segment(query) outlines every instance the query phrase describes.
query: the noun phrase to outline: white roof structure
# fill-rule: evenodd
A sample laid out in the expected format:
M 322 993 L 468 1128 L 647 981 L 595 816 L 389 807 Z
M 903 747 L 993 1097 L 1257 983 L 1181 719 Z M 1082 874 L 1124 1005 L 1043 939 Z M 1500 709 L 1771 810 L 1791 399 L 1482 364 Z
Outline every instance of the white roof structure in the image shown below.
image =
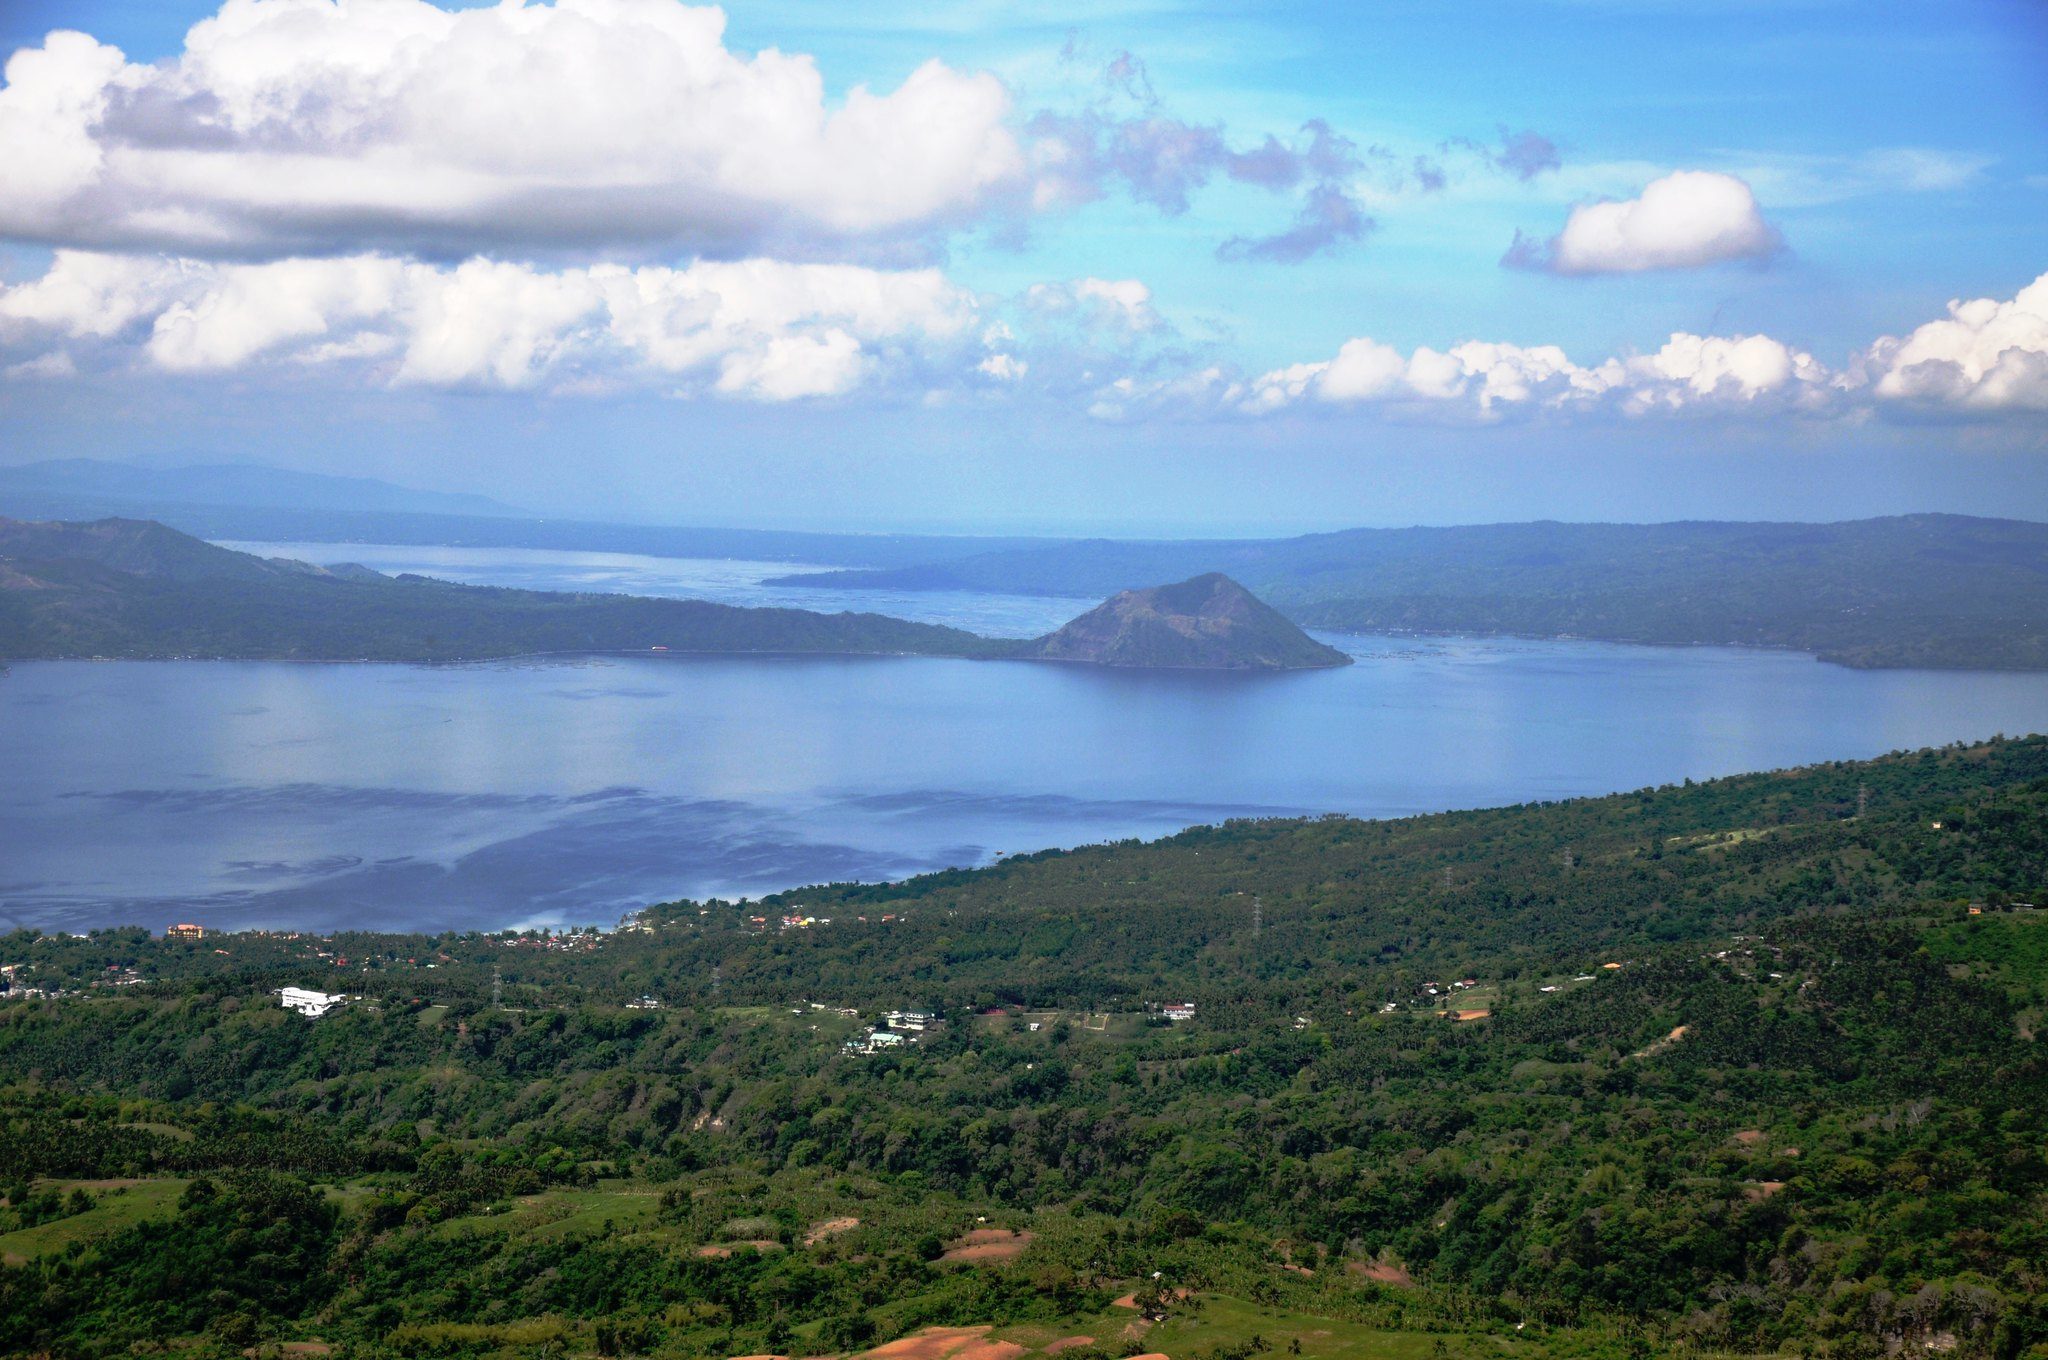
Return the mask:
M 281 1005 L 311 1018 L 318 1018 L 347 1000 L 345 994 L 330 994 L 311 989 L 287 986 L 278 990 Z

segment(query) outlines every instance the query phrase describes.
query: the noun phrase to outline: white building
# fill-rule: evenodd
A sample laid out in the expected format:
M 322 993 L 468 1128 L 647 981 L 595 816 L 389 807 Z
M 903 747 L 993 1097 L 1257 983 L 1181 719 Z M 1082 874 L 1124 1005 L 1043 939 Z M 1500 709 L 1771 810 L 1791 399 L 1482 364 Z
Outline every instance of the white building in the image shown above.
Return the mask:
M 310 989 L 288 986 L 278 990 L 281 1005 L 311 1018 L 318 1018 L 347 1000 L 344 994 L 330 994 Z
M 937 1022 L 937 1015 L 932 1012 L 913 1010 L 889 1011 L 884 1018 L 887 1026 L 892 1029 L 916 1032 L 922 1032 Z

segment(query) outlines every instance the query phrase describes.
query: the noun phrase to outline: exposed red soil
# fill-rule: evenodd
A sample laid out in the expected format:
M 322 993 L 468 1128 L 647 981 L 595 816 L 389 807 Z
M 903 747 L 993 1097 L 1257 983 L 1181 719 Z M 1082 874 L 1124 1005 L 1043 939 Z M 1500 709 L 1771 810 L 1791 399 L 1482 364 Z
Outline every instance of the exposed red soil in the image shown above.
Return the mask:
M 994 1262 L 1014 1260 L 1021 1255 L 1032 1239 L 1032 1234 L 1004 1229 L 978 1229 L 969 1232 L 949 1246 L 942 1256 L 941 1260 L 957 1262 Z
M 1347 1263 L 1346 1272 L 1389 1285 L 1405 1288 L 1413 1287 L 1415 1282 L 1409 1272 L 1399 1265 L 1388 1263 L 1355 1261 Z
M 1010 1343 L 987 1343 L 982 1340 L 991 1329 L 988 1325 L 966 1327 L 930 1327 L 862 1353 L 862 1360 L 964 1360 L 967 1349 L 977 1345 L 1006 1345 Z M 1012 1346 L 1007 1354 L 1020 1354 L 1023 1348 Z M 986 1360 L 999 1360 L 994 1355 Z

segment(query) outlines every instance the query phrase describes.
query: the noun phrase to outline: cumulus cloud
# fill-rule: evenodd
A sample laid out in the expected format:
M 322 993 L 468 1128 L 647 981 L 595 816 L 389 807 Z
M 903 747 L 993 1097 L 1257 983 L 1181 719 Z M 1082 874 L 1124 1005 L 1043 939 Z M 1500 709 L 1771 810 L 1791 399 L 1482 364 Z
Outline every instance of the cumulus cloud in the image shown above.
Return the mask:
M 1813 410 L 1828 401 L 1830 373 L 1810 356 L 1765 336 L 1707 337 L 1678 332 L 1653 354 L 1611 358 L 1587 367 L 1574 363 L 1560 347 L 1469 340 L 1442 350 L 1423 345 L 1407 352 L 1370 338 L 1352 338 L 1328 361 L 1293 365 L 1252 379 L 1229 397 L 1237 410 L 1260 415 L 1290 407 L 1377 408 L 1397 415 L 1494 421 L 1513 413 L 1606 411 L 1628 415 L 1687 410 Z
M 1405 351 L 1368 336 L 1349 339 L 1328 359 L 1293 364 L 1244 379 L 1214 369 L 1198 387 L 1164 379 L 1107 385 L 1097 397 L 1097 413 L 1124 418 L 1176 409 L 1253 416 L 1288 410 L 1371 410 L 1397 418 L 1488 421 L 1531 416 L 1719 414 L 1851 418 L 1892 411 L 1970 418 L 2033 418 L 2048 410 L 2048 274 L 2006 299 L 1952 300 L 1944 318 L 1921 325 L 1903 337 L 1882 337 L 1834 367 L 1782 339 L 1760 334 L 1721 336 L 1676 332 L 1653 350 L 1576 364 L 1560 346 L 1468 341 L 1440 350 L 1426 345 Z
M 1537 269 L 1568 276 L 1696 268 L 1730 261 L 1767 259 L 1783 248 L 1783 237 L 1764 217 L 1749 184 L 1734 176 L 1708 171 L 1677 171 L 1650 182 L 1635 199 L 1589 202 L 1573 208 L 1562 231 L 1542 243 L 1519 232 L 1502 262 L 1507 267 Z
M 2048 274 L 2044 274 L 2007 301 L 1984 299 L 1950 301 L 1946 318 L 1921 325 L 1904 338 L 1888 337 L 1874 344 L 1865 359 L 1879 398 L 1914 406 L 1984 412 L 2009 411 L 2048 411 Z
M 356 371 L 387 384 L 590 391 L 594 382 L 638 381 L 673 390 L 777 401 L 844 394 L 873 378 L 914 375 L 921 364 L 971 365 L 985 350 L 970 332 L 980 310 L 977 300 L 933 270 L 883 271 L 851 265 L 770 261 L 698 262 L 686 268 L 606 266 L 555 270 L 478 258 L 450 268 L 378 255 L 234 264 L 59 251 L 44 276 L 0 291 L 0 342 L 16 350 L 100 343 L 113 360 L 183 374 L 237 371 L 268 363 Z
M 448 11 L 421 0 L 226 0 L 217 14 L 190 29 L 182 54 L 160 65 L 139 65 L 82 33 L 58 32 L 9 59 L 0 99 L 0 235 L 68 245 L 246 256 L 384 250 L 456 257 L 493 249 L 633 247 L 730 256 L 772 249 L 785 254 L 912 238 L 955 224 L 1024 189 L 1027 159 L 1011 129 L 1009 94 L 995 77 L 926 62 L 892 92 L 856 87 L 832 104 L 811 58 L 768 50 L 747 57 L 725 46 L 723 12 L 664 0 L 573 0 Z

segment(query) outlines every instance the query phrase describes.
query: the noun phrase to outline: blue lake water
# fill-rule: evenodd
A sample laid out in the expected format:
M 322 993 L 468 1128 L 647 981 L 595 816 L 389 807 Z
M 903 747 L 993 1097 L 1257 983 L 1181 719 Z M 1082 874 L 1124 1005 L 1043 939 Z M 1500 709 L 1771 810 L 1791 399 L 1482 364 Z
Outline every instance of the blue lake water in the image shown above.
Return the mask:
M 0 677 L 0 924 L 74 930 L 102 924 L 418 928 L 609 923 L 639 904 L 681 896 L 754 895 L 820 880 L 887 877 L 1049 846 L 1158 834 L 1223 816 L 1332 811 L 1381 816 L 1593 793 L 2048 727 L 2048 675 L 1849 671 L 1783 652 L 1323 635 L 1361 660 L 1347 669 L 1269 676 L 1121 672 L 1025 663 L 936 659 L 640 658 L 439 667 L 211 663 L 25 663 Z M 458 550 L 316 545 L 265 550 L 506 584 L 698 594 L 734 602 L 880 609 L 997 632 L 1036 633 L 1079 611 L 1076 601 L 779 591 L 757 583 L 789 566 Z

